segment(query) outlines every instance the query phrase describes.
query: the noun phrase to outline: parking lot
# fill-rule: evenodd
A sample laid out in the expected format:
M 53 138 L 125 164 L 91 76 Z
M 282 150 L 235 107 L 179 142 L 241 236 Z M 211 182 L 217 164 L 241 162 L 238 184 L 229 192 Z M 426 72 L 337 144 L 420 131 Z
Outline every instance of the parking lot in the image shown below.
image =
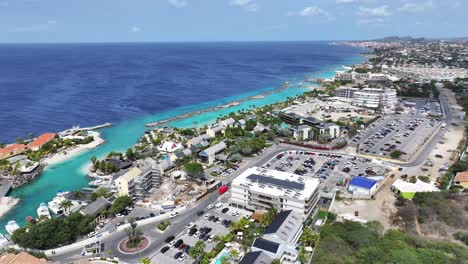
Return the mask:
M 244 216 L 250 216 L 251 213 L 235 208 L 231 207 L 226 204 L 219 203 L 210 205 L 206 210 L 198 212 L 199 217 L 193 222 L 192 222 L 174 238 L 169 239 L 163 235 L 162 236 L 166 243 L 155 257 L 156 263 L 191 263 L 195 260 L 188 256 L 189 249 L 194 246 L 197 241 L 203 241 L 206 246 L 205 251 L 208 252 L 219 242 L 213 241 L 214 236 L 219 235 L 221 236 L 229 233 L 230 222 L 237 221 Z
M 351 144 L 358 146 L 361 153 L 366 153 L 386 157 L 390 157 L 392 152 L 396 150 L 402 151 L 401 152 L 400 160 L 409 160 L 430 137 L 438 129 L 441 122 L 437 120 L 421 117 L 390 117 L 388 118 L 382 119 L 370 125 L 367 129 L 363 131 L 351 141 Z
M 323 153 L 308 151 L 290 151 L 278 155 L 263 166 L 265 168 L 288 172 L 311 177 L 318 178 L 321 183 L 320 188 L 324 191 L 328 192 L 338 188 L 344 185 L 349 176 L 384 177 L 388 169 L 384 166 L 379 164 L 373 163 L 370 159 L 338 154 Z

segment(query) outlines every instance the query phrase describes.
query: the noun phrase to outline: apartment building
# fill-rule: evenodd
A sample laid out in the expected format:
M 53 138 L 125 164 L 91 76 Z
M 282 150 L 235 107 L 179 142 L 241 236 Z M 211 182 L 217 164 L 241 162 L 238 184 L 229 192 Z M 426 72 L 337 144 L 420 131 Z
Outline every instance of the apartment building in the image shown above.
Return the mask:
M 340 86 L 342 87 L 339 87 L 333 91 L 334 96 L 345 98 L 353 98 L 355 92 L 359 91 L 359 88 L 350 87 L 344 86 Z
M 299 214 L 304 219 L 316 213 L 316 207 L 319 197 L 318 187 L 320 183 L 318 179 L 306 177 L 290 173 L 273 170 L 268 170 L 256 167 L 253 167 L 248 169 L 235 179 L 231 185 L 231 205 L 235 207 L 242 208 L 251 211 L 265 211 L 272 207 L 276 208 L 280 211 L 291 210 Z
M 383 113 L 394 113 L 397 102 L 397 94 L 395 89 L 383 88 L 365 88 L 361 90 L 354 93 L 353 98 L 352 104 L 357 106 L 375 109 L 375 110 L 379 110 Z

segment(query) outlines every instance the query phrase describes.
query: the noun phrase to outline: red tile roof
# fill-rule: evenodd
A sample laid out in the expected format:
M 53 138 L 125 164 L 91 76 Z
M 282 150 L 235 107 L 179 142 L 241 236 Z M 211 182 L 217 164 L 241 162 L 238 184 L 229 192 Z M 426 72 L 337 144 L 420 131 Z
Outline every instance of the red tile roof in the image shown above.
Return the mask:
M 464 171 L 466 172 L 460 172 L 456 174 L 454 181 L 457 182 L 468 182 L 468 171 Z
M 12 144 L 10 145 L 5 147 L 1 149 L 0 150 L 0 155 L 5 154 L 7 154 L 18 151 L 19 150 L 24 150 L 26 149 L 26 145 L 22 144 Z
M 40 147 L 46 143 L 54 138 L 56 134 L 54 133 L 45 133 L 38 137 L 38 138 L 28 145 L 28 147 L 32 148 L 36 147 Z

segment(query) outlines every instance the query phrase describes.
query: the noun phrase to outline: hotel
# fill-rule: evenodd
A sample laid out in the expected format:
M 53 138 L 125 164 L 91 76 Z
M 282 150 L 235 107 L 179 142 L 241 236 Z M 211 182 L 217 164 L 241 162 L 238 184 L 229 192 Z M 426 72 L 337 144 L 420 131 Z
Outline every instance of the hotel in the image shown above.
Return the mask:
M 318 187 L 320 183 L 318 179 L 306 177 L 290 173 L 253 167 L 248 169 L 232 181 L 231 188 L 231 205 L 235 207 L 242 208 L 253 212 L 258 211 L 265 211 L 273 207 L 279 211 L 292 210 L 301 216 L 303 220 L 315 214 L 317 209 L 316 207 L 319 197 Z

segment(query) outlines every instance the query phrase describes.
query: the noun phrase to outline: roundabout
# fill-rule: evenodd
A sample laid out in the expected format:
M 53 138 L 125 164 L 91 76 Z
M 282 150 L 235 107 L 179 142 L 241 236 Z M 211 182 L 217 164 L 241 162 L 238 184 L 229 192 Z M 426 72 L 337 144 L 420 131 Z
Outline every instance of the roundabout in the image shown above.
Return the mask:
M 124 239 L 121 241 L 120 242 L 118 246 L 118 250 L 122 253 L 127 254 L 135 254 L 141 252 L 147 248 L 150 244 L 150 240 L 148 237 L 144 236 L 142 236 L 141 239 L 136 247 L 130 247 L 127 245 L 129 240 L 129 238 Z

